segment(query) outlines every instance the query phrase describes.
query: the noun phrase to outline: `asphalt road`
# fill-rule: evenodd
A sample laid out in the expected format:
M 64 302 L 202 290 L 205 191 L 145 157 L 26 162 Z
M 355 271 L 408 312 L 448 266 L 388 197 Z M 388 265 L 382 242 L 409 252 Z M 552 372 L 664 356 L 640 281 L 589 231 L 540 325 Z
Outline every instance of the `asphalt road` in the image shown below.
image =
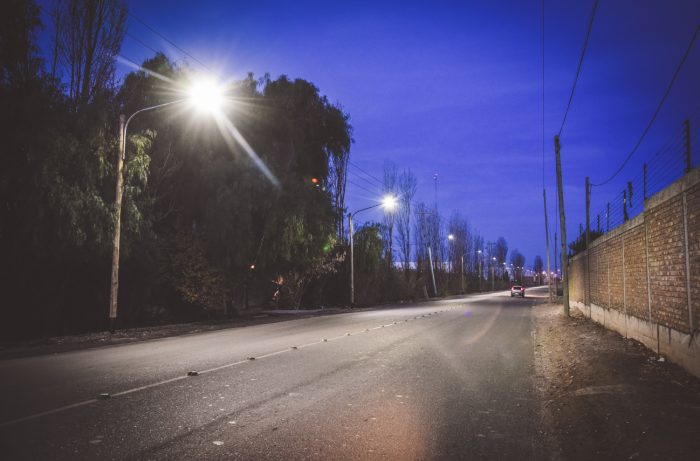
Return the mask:
M 518 299 L 503 292 L 376 310 L 309 318 L 86 350 L 0 361 L 0 452 L 3 459 L 491 459 L 540 459 L 537 425 L 539 406 L 533 383 L 532 298 Z M 100 401 L 96 396 L 108 392 L 112 397 Z M 187 371 L 198 371 L 198 376 L 187 376 Z

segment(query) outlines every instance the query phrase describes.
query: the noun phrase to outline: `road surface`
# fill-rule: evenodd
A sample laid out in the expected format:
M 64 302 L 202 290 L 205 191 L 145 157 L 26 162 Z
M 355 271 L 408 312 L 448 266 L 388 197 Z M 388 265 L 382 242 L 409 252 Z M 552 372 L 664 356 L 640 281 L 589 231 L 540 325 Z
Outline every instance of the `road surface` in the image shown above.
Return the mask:
M 331 315 L 92 349 L 0 361 L 0 446 L 4 459 L 490 459 L 540 459 L 537 425 L 539 406 L 533 383 L 532 298 L 511 298 L 507 291 L 347 314 Z

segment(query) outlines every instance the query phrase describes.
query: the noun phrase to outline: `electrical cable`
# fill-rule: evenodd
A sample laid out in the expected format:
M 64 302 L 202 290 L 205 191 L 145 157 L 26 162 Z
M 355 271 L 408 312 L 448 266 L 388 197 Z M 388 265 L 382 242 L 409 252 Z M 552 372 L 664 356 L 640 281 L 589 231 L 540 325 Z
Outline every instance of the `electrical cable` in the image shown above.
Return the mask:
M 161 38 L 181 52 L 199 64 L 207 70 L 212 71 L 206 65 L 189 53 L 177 45 L 162 34 L 149 25 L 144 21 L 135 15 L 131 11 L 127 14 L 140 23 L 148 29 L 153 33 Z
M 127 37 L 140 44 L 151 51 L 157 54 L 161 52 L 153 48 L 142 41 L 138 38 L 134 36 L 127 32 L 126 35 Z
M 577 67 L 575 77 L 561 126 L 557 136 L 561 136 L 570 108 L 581 69 L 583 61 L 587 48 L 598 4 L 600 0 L 594 0 L 593 6 L 582 50 Z
M 352 161 L 348 160 L 349 165 L 350 165 L 374 180 L 380 185 L 383 187 L 384 183 L 384 182 L 378 179 L 374 176 L 363 169 L 354 163 Z
M 684 54 L 681 60 L 677 66 L 670 82 L 650 120 L 645 128 L 636 144 L 617 170 L 608 178 L 600 183 L 596 184 L 591 184 L 591 186 L 597 187 L 605 185 L 617 176 L 627 164 L 639 147 L 655 121 L 662 107 L 672 88 L 675 81 L 693 46 L 698 34 L 700 31 L 700 25 L 698 25 L 695 30 Z

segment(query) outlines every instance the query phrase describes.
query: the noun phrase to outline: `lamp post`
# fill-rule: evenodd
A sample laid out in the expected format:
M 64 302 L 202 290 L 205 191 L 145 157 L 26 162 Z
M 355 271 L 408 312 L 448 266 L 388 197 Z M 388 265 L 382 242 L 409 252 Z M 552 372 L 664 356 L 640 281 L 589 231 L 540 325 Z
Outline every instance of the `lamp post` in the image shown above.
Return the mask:
M 491 269 L 492 275 L 492 291 L 495 291 L 495 269 L 496 257 L 492 257 Z
M 482 261 L 482 250 L 477 250 L 479 262 L 479 292 L 483 291 L 482 290 L 482 280 L 483 276 Z
M 359 213 L 365 211 L 379 207 L 383 207 L 387 211 L 391 211 L 397 206 L 397 199 L 393 196 L 387 196 L 383 198 L 382 202 L 371 206 L 360 209 L 348 214 L 350 241 L 350 304 L 353 308 L 355 303 L 354 294 L 354 240 L 353 236 L 354 232 L 353 223 L 353 217 Z
M 141 113 L 174 105 L 185 102 L 189 102 L 198 109 L 213 112 L 217 111 L 221 103 L 221 92 L 217 87 L 205 81 L 194 83 L 188 93 L 188 97 L 144 108 L 132 113 L 128 118 L 122 113 L 119 118 L 120 123 L 119 132 L 119 153 L 117 161 L 117 175 L 114 212 L 113 250 L 112 255 L 109 319 L 109 331 L 114 334 L 118 306 L 117 301 L 118 297 L 119 275 L 121 215 L 123 192 L 123 169 L 126 151 L 126 138 L 128 125 L 135 116 Z
M 461 276 L 461 291 L 463 295 L 465 292 L 464 268 L 464 254 L 462 253 L 460 254 Z M 455 237 L 452 233 L 448 235 L 448 240 L 451 241 L 455 241 Z M 451 265 L 450 270 L 454 269 Z

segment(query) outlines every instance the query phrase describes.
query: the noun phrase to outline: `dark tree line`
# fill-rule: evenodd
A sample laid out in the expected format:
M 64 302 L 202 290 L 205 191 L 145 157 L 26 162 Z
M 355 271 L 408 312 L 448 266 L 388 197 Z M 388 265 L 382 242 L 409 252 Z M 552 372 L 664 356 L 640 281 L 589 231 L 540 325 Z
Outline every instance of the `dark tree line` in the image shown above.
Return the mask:
M 225 87 L 227 103 L 221 116 L 207 117 L 177 105 L 142 113 L 131 122 L 127 135 L 121 227 L 121 254 L 118 327 L 238 315 L 250 305 L 289 307 L 348 304 L 349 292 L 345 216 L 345 187 L 352 135 L 348 114 L 325 98 L 308 80 L 249 76 Z M 31 0 L 8 0 L 0 3 L 0 237 L 1 336 L 5 338 L 70 333 L 105 328 L 107 323 L 120 115 L 179 99 L 194 76 L 193 70 L 158 53 L 120 81 L 115 78 L 115 57 L 121 48 L 127 11 L 120 0 L 57 0 L 51 5 L 52 49 L 39 51 L 36 38 L 42 26 L 39 7 Z M 431 266 L 439 295 L 490 288 L 488 281 L 507 280 L 505 265 L 508 248 L 504 238 L 491 245 L 458 213 L 445 220 L 436 209 L 414 201 L 417 181 L 412 172 L 386 164 L 383 191 L 398 196 L 399 209 L 378 223 L 358 226 L 355 237 L 356 297 L 359 305 L 433 295 Z M 522 267 L 521 256 L 512 261 Z
M 175 108 L 143 113 L 129 125 L 125 171 L 119 305 L 119 326 L 125 326 L 236 313 L 251 303 L 261 303 L 273 298 L 281 305 L 297 307 L 305 300 L 318 301 L 335 281 L 346 250 L 341 244 L 346 166 L 352 139 L 348 116 L 307 81 L 251 76 L 225 89 L 232 106 L 224 115 L 280 182 L 271 184 L 225 125 Z M 126 8 L 118 1 L 69 0 L 56 2 L 54 10 L 54 42 L 49 65 L 41 59 L 35 36 L 42 26 L 38 6 L 28 0 L 9 0 L 0 6 L 0 134 L 3 140 L 0 180 L 0 235 L 3 335 L 56 334 L 104 327 L 107 312 L 119 115 L 178 98 L 177 89 L 187 85 L 193 71 L 177 66 L 159 53 L 117 84 L 114 58 L 121 46 Z

